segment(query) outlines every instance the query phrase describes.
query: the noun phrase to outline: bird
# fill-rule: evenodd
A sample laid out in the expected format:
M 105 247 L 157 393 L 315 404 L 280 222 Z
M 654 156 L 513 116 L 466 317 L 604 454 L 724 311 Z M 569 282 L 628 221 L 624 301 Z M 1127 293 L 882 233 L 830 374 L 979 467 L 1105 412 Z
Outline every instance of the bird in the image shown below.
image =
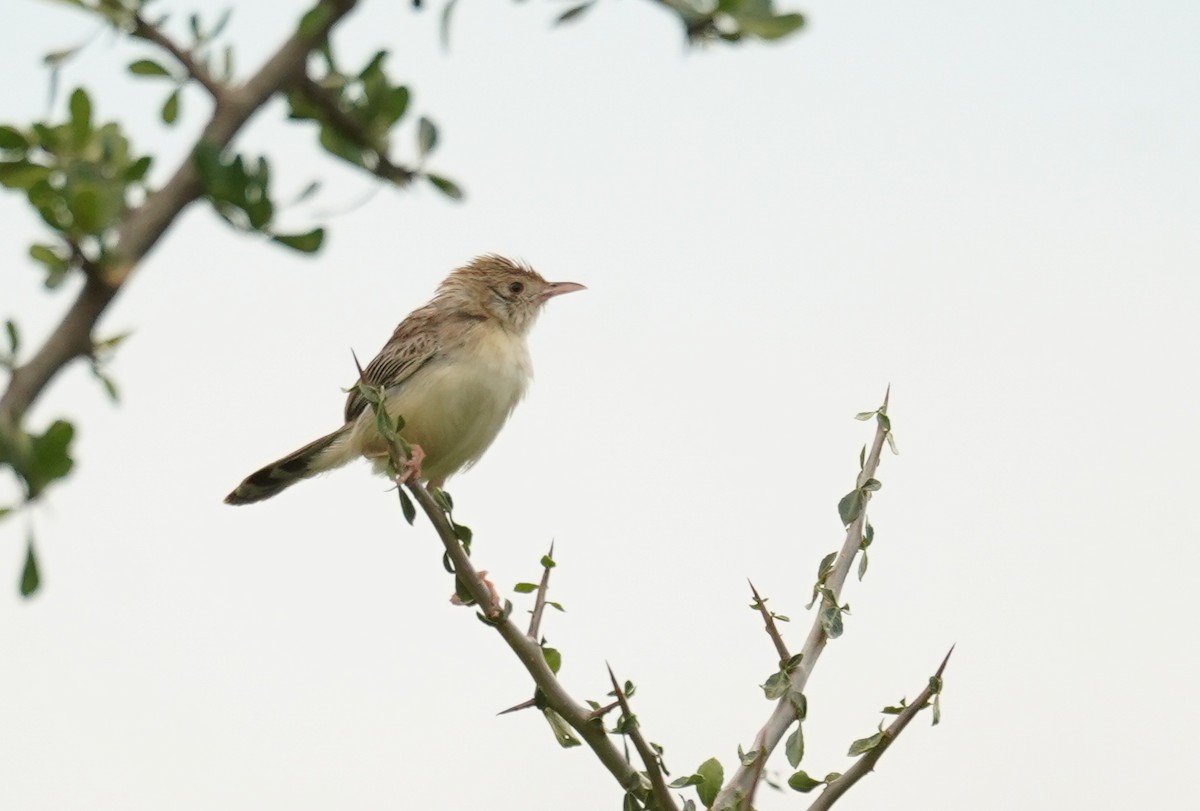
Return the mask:
M 488 449 L 525 392 L 533 372 L 526 338 L 545 302 L 557 296 L 587 288 L 575 282 L 548 282 L 529 265 L 493 253 L 475 258 L 449 274 L 428 303 L 405 316 L 377 356 L 360 373 L 360 382 L 381 389 L 388 416 L 404 418 L 400 435 L 412 448 L 412 457 L 402 479 L 410 476 L 440 489 L 450 476 L 475 464 Z M 269 499 L 297 482 L 344 465 L 361 456 L 373 461 L 378 472 L 387 471 L 389 444 L 380 433 L 373 409 L 357 385 L 346 399 L 343 426 L 248 475 L 225 499 L 227 504 L 242 505 Z

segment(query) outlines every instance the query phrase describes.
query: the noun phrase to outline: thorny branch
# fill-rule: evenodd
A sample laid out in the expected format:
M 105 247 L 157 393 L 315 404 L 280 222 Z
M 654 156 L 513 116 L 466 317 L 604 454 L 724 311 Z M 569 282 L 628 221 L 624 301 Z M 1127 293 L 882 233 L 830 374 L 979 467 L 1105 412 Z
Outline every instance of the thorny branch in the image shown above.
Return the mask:
M 625 731 L 633 741 L 635 747 L 645 767 L 657 805 L 664 811 L 677 811 L 677 806 L 664 779 L 657 755 L 641 733 L 640 727 L 630 707 L 627 697 L 621 687 L 610 665 L 608 671 L 615 695 L 624 715 L 625 721 Z
M 791 656 L 779 632 L 772 614 L 766 607 L 764 599 L 760 597 L 752 582 L 748 581 L 754 598 L 754 607 L 758 609 L 763 617 L 766 631 L 774 644 L 780 660 L 781 664 L 789 660 Z
M 828 638 L 821 621 L 821 610 L 831 603 L 836 604 L 861 542 L 867 514 L 865 504 L 859 516 L 847 526 L 844 542 L 824 583 L 829 592 L 818 607 L 812 626 L 801 653 L 802 659 L 790 675 L 791 691 L 802 693 L 809 678 L 826 645 Z M 797 719 L 795 707 L 785 694 L 778 702 L 765 724 L 754 737 L 758 757 L 748 764 L 742 763 L 725 784 L 714 802 L 713 808 L 736 807 L 739 798 L 751 796 L 763 766 L 790 727 Z M 861 488 L 869 479 L 874 478 L 888 433 L 883 420 L 879 420 L 876 434 L 869 452 L 865 458 L 856 485 Z M 879 413 L 886 414 L 890 393 L 890 387 Z M 869 501 L 870 491 L 864 493 L 864 499 Z
M 882 739 L 876 746 L 862 755 L 846 772 L 829 784 L 809 807 L 809 811 L 826 811 L 857 782 L 873 770 L 876 763 L 904 729 L 929 702 L 940 689 L 942 675 L 954 648 L 952 646 L 927 686 L 897 717 L 882 733 Z

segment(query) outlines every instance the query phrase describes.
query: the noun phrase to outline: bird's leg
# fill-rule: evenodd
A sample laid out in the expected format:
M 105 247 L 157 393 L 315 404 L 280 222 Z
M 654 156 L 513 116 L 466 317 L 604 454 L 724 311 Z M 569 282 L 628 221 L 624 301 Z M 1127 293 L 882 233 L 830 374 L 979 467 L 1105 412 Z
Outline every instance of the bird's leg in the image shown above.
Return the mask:
M 397 473 L 396 479 L 398 486 L 410 481 L 419 481 L 421 476 L 421 466 L 425 457 L 425 453 L 420 445 L 410 445 L 411 449 L 411 454 L 410 458 L 406 460 L 401 468 Z

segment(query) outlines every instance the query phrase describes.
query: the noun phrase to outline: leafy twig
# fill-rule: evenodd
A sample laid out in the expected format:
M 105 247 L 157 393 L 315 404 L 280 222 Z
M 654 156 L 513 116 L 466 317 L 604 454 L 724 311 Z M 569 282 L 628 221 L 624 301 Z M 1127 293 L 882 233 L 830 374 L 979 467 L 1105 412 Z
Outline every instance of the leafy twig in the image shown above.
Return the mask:
M 310 103 L 320 109 L 328 125 L 360 147 L 369 150 L 374 158 L 374 165 L 366 168 L 377 176 L 402 187 L 410 183 L 417 176 L 414 171 L 392 162 L 377 140 L 367 130 L 361 122 L 345 111 L 339 103 L 338 96 L 306 75 L 296 77 L 290 86 Z
M 200 197 L 204 188 L 190 152 L 164 186 L 151 194 L 142 205 L 127 212 L 118 226 L 116 239 L 101 272 L 89 276 L 65 316 L 34 355 L 23 365 L 14 369 L 0 403 L 0 428 L 19 425 L 24 415 L 54 377 L 73 359 L 89 355 L 92 347 L 91 331 L 145 256 L 155 246 L 184 209 Z M 308 55 L 357 4 L 357 0 L 318 0 L 304 18 L 313 24 L 300 26 L 246 83 L 220 96 L 199 140 L 219 149 L 227 146 L 246 123 L 273 95 L 303 73 Z
M 479 604 L 487 621 L 514 652 L 545 697 L 547 705 L 562 717 L 589 746 L 622 787 L 630 785 L 640 778 L 609 739 L 602 723 L 596 720 L 592 710 L 576 702 L 566 691 L 546 662 L 541 647 L 505 615 L 502 607 L 495 604 L 490 590 L 480 577 L 455 534 L 452 526 L 438 503 L 420 482 L 410 481 L 404 485 L 432 523 L 455 568 L 456 576 L 470 595 Z
M 754 598 L 754 607 L 760 611 L 765 623 L 765 629 L 775 646 L 781 664 L 788 661 L 791 656 L 779 632 L 772 614 L 766 607 L 765 603 L 756 590 L 752 582 L 748 581 Z
M 215 79 L 205 66 L 196 61 L 191 52 L 183 49 L 163 32 L 161 28 L 148 22 L 139 14 L 134 14 L 131 35 L 156 45 L 169 53 L 184 69 L 191 78 L 204 87 L 216 102 L 220 102 L 227 88 Z
M 629 705 L 627 697 L 619 684 L 611 667 L 607 667 L 615 694 L 626 720 L 624 731 L 631 739 L 645 767 L 657 805 L 663 811 L 677 811 L 678 808 L 664 780 L 657 756 L 644 737 Z
M 790 674 L 791 692 L 803 693 L 806 684 L 829 639 L 821 618 L 821 609 L 830 604 L 835 606 L 860 544 L 866 519 L 865 505 L 847 527 L 844 542 L 830 570 L 824 577 L 825 593 L 801 653 L 801 661 Z M 778 702 L 765 724 L 755 736 L 756 742 L 761 742 L 760 758 L 767 759 L 796 719 L 796 708 L 786 693 Z M 752 763 L 740 765 L 720 791 L 713 807 L 735 806 L 737 798 L 749 795 L 761 768 Z M 865 456 L 856 484 L 860 489 L 874 477 L 891 425 L 886 419 L 879 419 L 870 452 Z M 890 386 L 879 413 L 885 416 L 890 394 Z M 871 491 L 866 489 L 863 493 L 864 504 L 870 497 Z
M 926 687 L 913 702 L 905 707 L 888 727 L 880 732 L 878 742 L 861 756 L 849 769 L 829 784 L 809 807 L 809 811 L 826 811 L 847 791 L 864 776 L 872 771 L 883 754 L 918 713 L 928 705 L 933 696 L 940 692 L 942 675 L 954 648 L 952 646 Z
M 551 570 L 553 566 L 554 543 L 552 543 L 544 561 L 544 571 L 537 590 L 534 607 L 527 635 L 537 642 L 542 617 L 546 604 L 546 598 Z

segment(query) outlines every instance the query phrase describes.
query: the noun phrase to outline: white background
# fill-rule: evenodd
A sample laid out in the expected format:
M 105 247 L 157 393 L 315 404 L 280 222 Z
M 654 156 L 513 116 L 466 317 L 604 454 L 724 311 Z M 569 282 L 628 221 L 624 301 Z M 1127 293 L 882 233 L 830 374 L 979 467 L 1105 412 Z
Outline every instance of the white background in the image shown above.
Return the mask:
M 242 151 L 270 155 L 281 200 L 320 177 L 323 194 L 282 216 L 285 227 L 330 226 L 327 248 L 314 261 L 225 229 L 202 204 L 190 209 L 147 260 L 102 323 L 99 336 L 134 331 L 111 368 L 124 398 L 114 409 L 82 366 L 58 378 L 28 418 L 33 429 L 63 415 L 78 423 L 77 470 L 33 512 L 0 525 L 0 749 L 0 805 L 7 809 L 618 809 L 621 792 L 587 750 L 560 750 L 535 712 L 495 717 L 532 689 L 513 655 L 466 609 L 452 607 L 434 532 L 404 525 L 394 498 L 362 463 L 248 508 L 225 507 L 220 498 L 251 470 L 338 425 L 352 347 L 366 360 L 448 271 L 479 252 L 508 252 L 590 291 L 552 301 L 531 338 L 538 381 L 482 464 L 451 483 L 461 520 L 476 529 L 475 560 L 504 588 L 532 578 L 552 538 L 558 562 L 545 634 L 564 654 L 563 680 L 579 698 L 604 698 L 606 661 L 639 686 L 634 709 L 678 776 L 715 754 L 729 769 L 772 708 L 759 691 L 776 657 L 748 603 L 747 576 L 793 624 L 785 630 L 798 649 L 811 617 L 803 610 L 819 559 L 841 542 L 835 503 L 850 487 L 871 428 L 851 416 L 877 406 L 889 382 L 900 457 L 884 456 L 869 574 L 845 592 L 853 611 L 809 683 L 808 771 L 845 770 L 848 743 L 875 731 L 879 707 L 917 693 L 952 642 L 940 727 L 922 717 L 843 803 L 847 809 L 1191 808 L 1197 721 L 1196 529 L 1200 176 L 1200 6 L 1181 2 L 814 2 L 803 5 L 811 25 L 782 44 L 684 50 L 675 20 L 652 4 L 603 2 L 577 25 L 549 31 L 558 4 L 460 3 L 448 53 L 437 45 L 438 8 L 413 13 L 407 3 L 367 2 L 337 33 L 346 66 L 361 66 L 378 47 L 443 133 L 432 167 L 463 182 L 469 200 L 455 206 L 431 189 L 382 190 L 318 152 L 310 126 L 286 126 L 282 104 L 271 104 L 237 142 Z M 168 85 L 128 78 L 123 66 L 153 50 L 121 43 L 64 5 L 19 1 L 0 38 L 4 122 L 29 122 L 47 110 L 43 53 L 96 37 L 63 72 L 55 116 L 73 85 L 89 86 L 98 119 L 120 119 L 165 179 L 208 113 L 201 91 L 188 90 L 179 127 L 165 134 L 155 118 Z M 47 298 L 25 250 L 43 228 L 12 193 L 0 197 L 0 317 L 16 316 L 33 347 L 66 308 L 70 292 Z M 241 3 L 228 30 L 244 76 L 285 36 L 302 5 Z M 22 602 L 16 588 L 30 521 L 44 572 L 42 593 Z M 806 797 L 761 790 L 764 810 L 806 807 Z M 195 3 L 160 2 L 178 35 Z M 399 156 L 412 155 L 412 121 L 395 142 Z

